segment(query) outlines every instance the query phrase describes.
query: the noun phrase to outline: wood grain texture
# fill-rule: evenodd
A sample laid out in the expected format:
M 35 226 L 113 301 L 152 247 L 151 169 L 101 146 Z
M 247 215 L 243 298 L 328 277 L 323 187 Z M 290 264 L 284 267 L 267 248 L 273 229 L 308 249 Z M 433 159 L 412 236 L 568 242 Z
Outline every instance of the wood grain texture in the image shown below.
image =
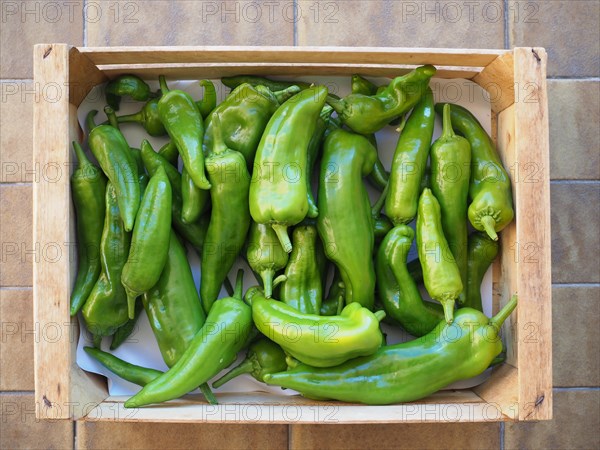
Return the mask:
M 499 113 L 511 105 L 515 102 L 514 73 L 514 58 L 512 53 L 506 53 L 499 56 L 482 70 L 479 74 L 474 77 L 474 81 L 484 88 L 490 95 L 490 100 L 493 112 Z
M 549 157 L 549 145 L 546 70 L 547 55 L 543 48 L 516 48 L 514 52 L 515 62 L 515 84 L 518 90 L 527 94 L 515 99 L 515 147 L 520 177 L 515 180 L 516 194 L 515 202 L 519 216 L 517 220 L 517 241 L 524 251 L 520 253 L 517 273 L 519 300 L 518 311 L 520 324 L 518 342 L 519 364 L 519 420 L 545 420 L 552 418 L 552 356 L 551 259 Z
M 85 54 L 82 54 L 78 48 L 72 47 L 69 51 L 69 100 L 72 105 L 79 106 L 82 101 L 93 87 L 107 81 L 107 76 L 97 68 Z

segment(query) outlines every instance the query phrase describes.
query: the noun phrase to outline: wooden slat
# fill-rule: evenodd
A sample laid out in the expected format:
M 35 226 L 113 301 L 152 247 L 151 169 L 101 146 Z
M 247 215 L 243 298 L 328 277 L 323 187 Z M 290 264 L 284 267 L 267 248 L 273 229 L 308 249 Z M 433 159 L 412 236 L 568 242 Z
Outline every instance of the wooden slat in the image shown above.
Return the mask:
M 425 64 L 459 66 L 486 67 L 500 55 L 507 53 L 507 50 L 484 50 L 375 47 L 296 47 L 284 46 L 262 47 L 224 46 L 209 46 L 205 47 L 102 47 L 80 48 L 81 52 L 89 55 L 90 60 L 97 65 L 121 64 L 174 63 L 246 62 L 311 63 L 387 64 Z
M 489 92 L 492 110 L 497 113 L 501 112 L 515 102 L 514 67 L 514 58 L 512 53 L 506 53 L 499 56 L 491 63 L 484 68 L 473 80 Z
M 517 420 L 519 411 L 518 402 L 518 372 L 516 368 L 508 364 L 503 364 L 495 369 L 489 379 L 482 384 L 473 388 L 474 393 L 478 395 L 486 402 L 497 406 L 497 409 L 501 410 L 503 414 L 513 420 Z
M 380 76 L 392 78 L 406 73 L 417 66 L 398 65 L 358 64 L 347 64 L 271 63 L 200 63 L 196 64 L 149 64 L 130 66 L 117 65 L 99 66 L 110 79 L 123 74 L 134 74 L 144 78 L 156 78 L 161 74 L 174 79 L 191 79 L 214 78 L 244 74 L 251 75 L 286 76 L 290 77 L 307 75 L 322 76 L 347 76 L 357 73 L 367 76 Z M 435 76 L 439 78 L 463 78 L 470 79 L 476 76 L 479 72 L 471 68 L 463 67 L 445 67 L 439 69 Z
M 519 178 L 516 183 L 516 206 L 520 214 L 517 221 L 517 242 L 528 246 L 519 257 L 518 278 L 520 334 L 518 339 L 519 365 L 519 419 L 524 420 L 546 420 L 552 418 L 552 359 L 551 266 L 549 144 L 546 69 L 547 56 L 544 48 L 516 48 L 514 52 L 515 58 L 515 83 L 523 93 L 529 87 L 528 96 L 521 95 L 515 102 L 515 146 L 519 170 Z
M 103 397 L 97 390 L 85 388 L 73 395 L 76 384 L 74 380 L 78 375 L 75 371 L 74 347 L 77 334 L 73 333 L 72 322 L 69 316 L 69 300 L 71 285 L 70 261 L 73 253 L 74 234 L 70 225 L 71 207 L 69 180 L 69 156 L 70 140 L 79 137 L 73 106 L 70 110 L 68 91 L 64 89 L 69 79 L 69 46 L 61 44 L 38 44 L 34 50 L 34 81 L 44 94 L 38 97 L 34 106 L 34 166 L 39 168 L 39 177 L 34 184 L 33 195 L 34 218 L 33 223 L 36 254 L 34 265 L 34 320 L 37 332 L 34 348 L 36 403 L 41 406 L 36 409 L 36 416 L 44 418 L 64 418 L 81 417 L 84 413 L 84 405 L 93 399 L 99 402 Z
M 79 106 L 92 88 L 97 85 L 107 81 L 106 75 L 93 64 L 87 56 L 83 54 L 76 48 L 72 47 L 69 52 L 69 100 L 74 106 Z
M 110 397 L 87 415 L 85 421 L 109 421 L 134 422 L 153 421 L 157 422 L 216 423 L 226 422 L 311 424 L 338 423 L 354 424 L 365 423 L 412 423 L 435 422 L 479 422 L 508 420 L 496 404 L 483 402 L 480 397 L 470 390 L 448 392 L 443 391 L 433 395 L 425 402 L 412 403 L 384 406 L 374 406 L 358 405 L 334 402 L 321 402 L 311 401 L 298 396 L 279 396 L 271 394 L 218 394 L 219 405 L 208 405 L 200 396 L 188 396 L 162 404 L 161 407 L 153 407 L 133 409 L 125 409 L 122 404 L 127 397 Z

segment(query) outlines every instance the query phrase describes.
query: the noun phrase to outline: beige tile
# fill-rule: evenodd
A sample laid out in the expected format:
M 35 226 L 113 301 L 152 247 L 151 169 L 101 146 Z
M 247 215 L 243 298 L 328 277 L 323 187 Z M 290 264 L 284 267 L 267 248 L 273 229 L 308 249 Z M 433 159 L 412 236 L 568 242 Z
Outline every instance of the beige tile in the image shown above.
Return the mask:
M 0 409 L 1 413 L 0 428 L 0 448 L 5 449 L 73 449 L 73 423 L 67 420 L 46 420 L 36 419 L 36 408 L 45 408 L 34 403 L 34 394 L 17 394 L 1 393 L 0 398 Z
M 510 41 L 510 46 L 534 46 L 545 47 L 548 52 L 548 76 L 600 76 L 600 63 L 598 57 L 600 49 L 600 2 L 587 0 L 524 1 L 516 0 L 509 0 L 508 9 L 508 22 Z
M 346 0 L 335 2 L 300 0 L 298 11 L 298 45 L 381 46 L 412 47 L 504 48 L 504 27 L 502 2 L 454 2 L 450 1 L 420 2 Z
M 596 287 L 582 287 L 554 286 L 553 292 L 553 386 L 567 387 L 572 386 L 600 386 L 600 352 L 597 344 L 600 340 L 600 288 Z
M 238 449 L 280 449 L 287 448 L 288 430 L 287 425 L 251 425 L 233 424 L 229 425 L 213 424 L 173 424 L 169 423 L 155 424 L 130 423 L 92 422 L 77 422 L 77 449 L 118 448 L 155 449 L 159 448 L 182 449 L 213 449 L 217 448 Z
M 34 390 L 34 367 L 33 348 L 34 342 L 33 309 L 32 290 L 15 290 L 0 289 L 0 316 L 2 323 L 0 333 L 0 391 L 21 391 Z
M 0 183 L 9 182 L 26 182 L 27 174 L 32 171 L 33 167 L 32 159 L 33 109 L 34 96 L 32 92 L 33 83 L 18 81 L 5 81 L 0 83 L 0 127 L 1 131 L 0 136 Z
M 32 243 L 32 185 L 15 185 L 5 184 L 0 186 L 0 241 L 1 247 L 0 270 L 0 286 L 32 286 L 32 262 L 36 256 L 31 253 L 36 251 Z
M 2 2 L 2 25 L 0 29 L 0 78 L 33 78 L 33 45 L 37 43 L 66 43 L 79 46 L 83 44 L 83 24 L 84 2 L 80 0 L 68 2 L 45 1 L 15 2 Z
M 291 2 L 231 1 L 197 1 L 178 0 L 174 1 L 156 0 L 133 1 L 97 2 L 99 13 L 99 19 L 95 21 L 88 21 L 87 46 L 147 45 L 252 45 L 293 45 L 293 8 L 285 9 Z
M 553 394 L 554 407 L 553 420 L 549 421 L 514 423 L 507 422 L 505 426 L 504 441 L 504 449 L 596 449 L 600 447 L 600 390 L 555 390 Z
M 600 179 L 600 174 L 600 120 L 600 81 L 549 80 L 547 85 L 549 101 L 551 179 Z
M 555 183 L 551 183 L 552 253 L 552 282 L 560 283 L 600 282 L 600 257 L 598 251 L 600 244 L 600 236 L 598 232 L 598 223 L 600 223 L 600 211 L 597 206 L 600 200 L 600 183 L 596 182 L 574 183 Z
M 451 448 L 470 449 L 477 449 L 498 448 L 500 444 L 500 425 L 495 424 L 464 423 L 466 424 L 401 424 L 363 425 L 292 425 L 290 435 L 290 449 L 322 448 L 335 449 L 401 449 L 408 448 L 445 449 Z

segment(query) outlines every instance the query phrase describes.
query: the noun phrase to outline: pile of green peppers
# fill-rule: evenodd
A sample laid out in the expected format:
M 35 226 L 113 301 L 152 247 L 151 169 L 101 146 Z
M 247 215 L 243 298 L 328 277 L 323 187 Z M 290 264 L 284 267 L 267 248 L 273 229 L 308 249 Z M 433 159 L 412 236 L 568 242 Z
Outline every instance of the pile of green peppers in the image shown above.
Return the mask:
M 79 265 L 71 297 L 71 316 L 80 313 L 94 344 L 85 352 L 116 375 L 142 387 L 124 406 L 139 407 L 175 399 L 199 387 L 208 403 L 219 402 L 211 390 L 244 373 L 263 383 L 293 389 L 308 397 L 378 405 L 419 400 L 456 381 L 476 376 L 495 363 L 502 351 L 500 327 L 518 304 L 515 294 L 492 319 L 482 313 L 481 282 L 499 251 L 499 232 L 513 220 L 511 183 L 489 136 L 469 110 L 457 105 L 435 103 L 429 84 L 437 69 L 427 64 L 380 86 L 357 74 L 351 80 L 352 94 L 340 99 L 322 85 L 242 75 L 221 80 L 231 91 L 220 104 L 214 83 L 200 80 L 204 97 L 197 100 L 181 89 L 171 89 L 162 75 L 157 93 L 135 75 L 122 75 L 109 82 L 106 88 L 106 122 L 96 126 L 93 110 L 86 119 L 88 155 L 79 143 L 72 142 L 78 165 L 71 178 L 72 196 L 76 212 Z M 102 349 L 104 337 L 111 337 L 110 351 L 126 341 L 143 311 L 147 316 L 168 371 L 135 366 Z M 375 134 L 386 127 L 401 125 L 391 167 L 381 164 Z M 148 140 L 128 143 L 119 127 L 142 127 L 150 137 L 167 136 L 170 141 L 156 152 Z M 388 346 L 380 322 L 403 329 L 416 339 Z M 243 269 L 238 270 L 233 288 L 228 276 L 239 259 L 254 273 L 258 284 L 243 290 Z M 136 114 L 117 115 L 123 96 L 144 103 Z M 200 289 L 195 284 L 187 251 L 195 251 L 200 259 Z M 364 178 L 382 193 L 374 205 L 369 201 Z M 443 118 L 442 136 L 432 143 L 436 111 Z M 247 358 L 216 380 L 216 375 L 233 364 L 243 349 Z M 419 258 L 408 261 L 409 251 L 415 244 Z M 219 299 L 223 286 L 230 295 Z M 422 298 L 421 284 L 431 299 Z

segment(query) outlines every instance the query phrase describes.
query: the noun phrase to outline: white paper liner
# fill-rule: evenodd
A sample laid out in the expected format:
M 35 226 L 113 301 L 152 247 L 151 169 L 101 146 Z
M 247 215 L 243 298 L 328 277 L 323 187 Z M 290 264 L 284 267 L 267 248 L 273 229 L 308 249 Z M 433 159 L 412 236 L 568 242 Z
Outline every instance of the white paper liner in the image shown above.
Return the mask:
M 475 115 L 487 132 L 491 135 L 491 110 L 488 93 L 477 84 L 465 79 L 434 79 L 430 83 L 436 102 L 452 102 L 466 107 Z M 146 315 L 143 311 L 132 335 L 112 354 L 133 364 L 165 371 L 167 367 L 164 363 Z M 83 347 L 92 345 L 91 334 L 86 330 L 83 319 L 79 316 L 81 331 L 77 351 L 77 364 L 84 370 L 106 376 L 108 380 L 108 389 L 111 396 L 136 394 L 141 388 L 118 377 L 84 352 Z M 220 387 L 214 393 L 268 392 L 280 395 L 297 395 L 296 391 L 267 385 L 257 381 L 248 375 L 242 375 Z M 95 123 L 100 123 L 107 119 L 103 111 L 105 104 L 103 85 L 94 88 L 78 108 L 78 118 L 81 126 L 85 131 L 85 119 L 88 112 L 94 109 L 99 110 Z M 389 126 L 377 133 L 380 158 L 389 171 L 398 137 L 394 127 Z M 122 124 L 121 130 L 131 146 L 139 148 L 141 141 L 146 138 L 156 150 L 168 141 L 168 137 L 152 138 L 138 124 Z M 350 77 L 285 77 L 294 80 L 324 83 L 331 92 L 343 97 L 351 92 Z M 482 285 L 482 298 L 484 313 L 491 317 L 492 307 L 492 276 L 490 267 L 484 278 Z M 197 81 L 168 81 L 170 89 L 183 89 L 197 99 L 202 98 L 202 90 Z M 382 328 L 387 335 L 387 343 L 392 344 L 414 339 L 404 331 L 382 323 Z M 450 385 L 445 389 L 458 389 L 469 388 L 480 384 L 488 378 L 490 373 L 490 368 L 479 376 Z M 244 288 L 257 284 L 246 264 L 238 260 L 230 272 L 229 279 L 234 281 L 238 268 L 245 268 Z M 196 284 L 199 288 L 200 271 L 199 259 L 194 251 L 187 251 Z M 143 104 L 123 99 L 118 115 L 137 112 Z M 222 101 L 230 91 L 218 80 L 212 80 L 217 88 L 218 102 Z M 378 199 L 380 193 L 365 182 L 372 203 Z M 436 116 L 433 140 L 441 135 L 441 118 Z M 389 80 L 382 78 L 368 78 L 378 84 L 387 84 Z M 146 80 L 153 90 L 158 90 L 158 80 Z M 101 349 L 108 350 L 111 338 L 105 338 Z M 417 256 L 414 244 L 409 255 L 409 261 Z M 233 365 L 213 377 L 214 381 L 230 369 Z M 424 298 L 430 299 L 425 290 L 421 289 Z M 245 357 L 241 353 L 234 366 Z M 223 288 L 220 296 L 227 296 Z

